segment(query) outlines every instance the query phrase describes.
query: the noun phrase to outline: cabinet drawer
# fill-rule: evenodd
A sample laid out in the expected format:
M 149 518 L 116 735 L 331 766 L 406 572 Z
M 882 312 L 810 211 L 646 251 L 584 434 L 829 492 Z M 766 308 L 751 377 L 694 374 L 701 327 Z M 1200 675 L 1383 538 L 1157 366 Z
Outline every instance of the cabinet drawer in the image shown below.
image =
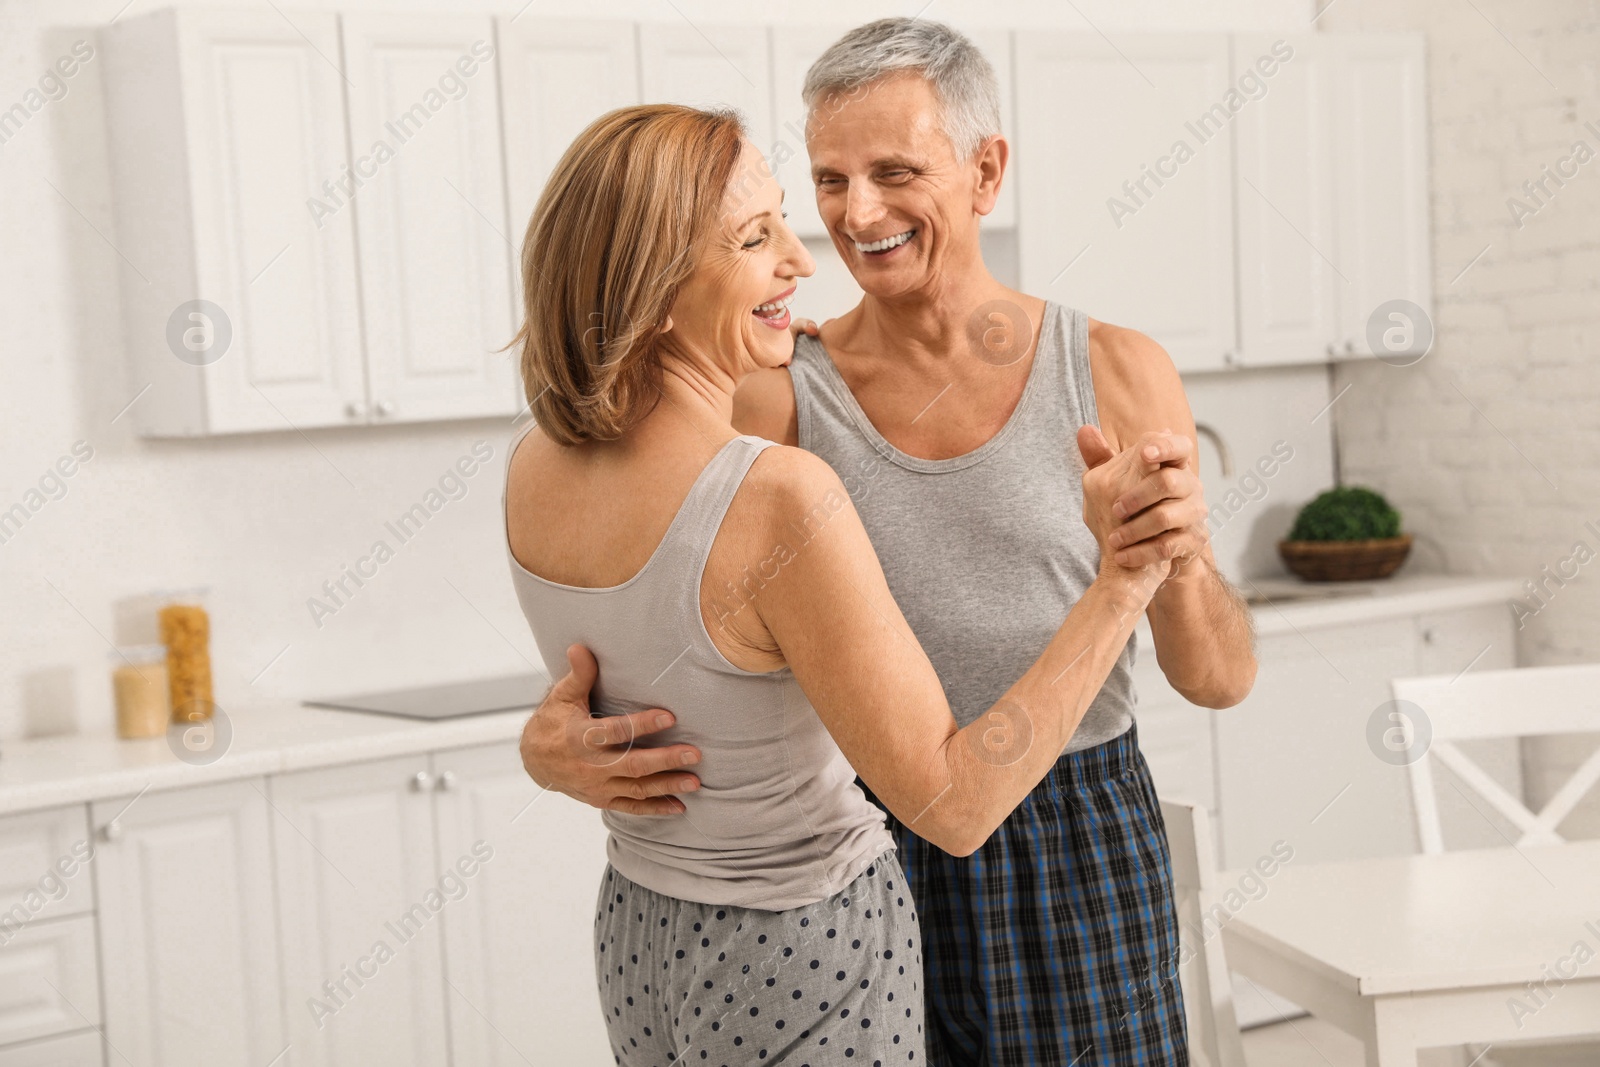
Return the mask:
M 1416 618 L 1418 637 L 1418 673 L 1422 675 L 1445 674 L 1456 675 L 1467 670 L 1480 671 L 1511 668 L 1516 665 L 1516 633 L 1509 603 L 1496 603 L 1488 605 L 1448 611 L 1420 613 Z
M 72 1032 L 101 1022 L 93 916 L 84 916 L 30 924 L 16 933 L 0 951 L 0 1044 Z
M 85 870 L 85 861 L 92 855 L 84 807 L 74 806 L 10 816 L 0 820 L 0 946 L 19 928 L 38 920 L 58 918 L 93 910 L 92 880 Z
M 78 1033 L 0 1048 L 0 1067 L 102 1067 L 104 1062 L 100 1038 L 97 1032 L 90 1030 Z

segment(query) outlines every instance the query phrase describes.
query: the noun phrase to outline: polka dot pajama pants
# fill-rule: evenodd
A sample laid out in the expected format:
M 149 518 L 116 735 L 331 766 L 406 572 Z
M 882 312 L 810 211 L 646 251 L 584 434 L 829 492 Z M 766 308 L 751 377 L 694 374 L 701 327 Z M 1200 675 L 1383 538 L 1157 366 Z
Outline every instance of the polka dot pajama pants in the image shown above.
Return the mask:
M 707 1064 L 716 1067 L 779 1064 L 789 1067 L 878 1066 L 925 1062 L 921 941 L 915 907 L 893 851 L 883 853 L 842 892 L 813 904 L 778 912 L 684 901 L 639 886 L 608 866 L 600 886 L 595 931 L 596 976 L 616 1064 L 631 1067 Z

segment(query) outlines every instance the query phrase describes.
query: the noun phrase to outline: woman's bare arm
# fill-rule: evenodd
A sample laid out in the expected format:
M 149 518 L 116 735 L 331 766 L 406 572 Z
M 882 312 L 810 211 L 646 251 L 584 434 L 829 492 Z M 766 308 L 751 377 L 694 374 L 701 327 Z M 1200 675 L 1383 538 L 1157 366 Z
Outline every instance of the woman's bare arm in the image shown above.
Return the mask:
M 1039 659 L 990 709 L 965 729 L 958 729 L 937 675 L 890 594 L 881 566 L 839 477 L 824 461 L 797 449 L 771 449 L 758 462 L 759 476 L 771 487 L 773 532 L 779 534 L 811 515 L 815 534 L 787 559 L 753 604 L 822 721 L 863 780 L 904 825 L 949 853 L 966 856 L 977 848 L 1052 767 L 1121 653 L 1139 616 L 1167 573 L 1166 561 L 1138 569 L 1118 567 L 1105 552 L 1100 574 L 1070 611 Z M 1101 543 L 1116 523 L 1109 510 L 1119 493 L 1188 442 L 1154 433 L 1085 475 L 1085 520 Z

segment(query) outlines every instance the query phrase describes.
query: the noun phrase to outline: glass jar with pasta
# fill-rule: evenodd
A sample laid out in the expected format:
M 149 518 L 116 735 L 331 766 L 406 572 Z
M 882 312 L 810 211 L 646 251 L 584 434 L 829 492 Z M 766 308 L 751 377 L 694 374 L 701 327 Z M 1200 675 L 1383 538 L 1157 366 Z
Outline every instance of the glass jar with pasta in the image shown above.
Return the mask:
M 166 663 L 173 722 L 199 722 L 211 719 L 214 711 L 211 666 L 209 651 L 210 625 L 201 591 L 174 595 L 160 610 L 158 614 L 161 640 L 166 649 Z

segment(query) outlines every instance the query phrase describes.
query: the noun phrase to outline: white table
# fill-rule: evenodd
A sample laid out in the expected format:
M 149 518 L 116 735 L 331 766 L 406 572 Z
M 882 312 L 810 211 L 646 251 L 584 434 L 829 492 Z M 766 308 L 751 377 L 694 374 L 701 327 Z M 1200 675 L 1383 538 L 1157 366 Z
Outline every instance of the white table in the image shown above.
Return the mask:
M 1268 881 L 1264 897 L 1247 903 L 1224 928 L 1224 946 L 1230 967 L 1364 1041 L 1369 1067 L 1416 1067 L 1418 1048 L 1600 1034 L 1600 840 L 1545 847 L 1492 849 L 1283 867 Z

